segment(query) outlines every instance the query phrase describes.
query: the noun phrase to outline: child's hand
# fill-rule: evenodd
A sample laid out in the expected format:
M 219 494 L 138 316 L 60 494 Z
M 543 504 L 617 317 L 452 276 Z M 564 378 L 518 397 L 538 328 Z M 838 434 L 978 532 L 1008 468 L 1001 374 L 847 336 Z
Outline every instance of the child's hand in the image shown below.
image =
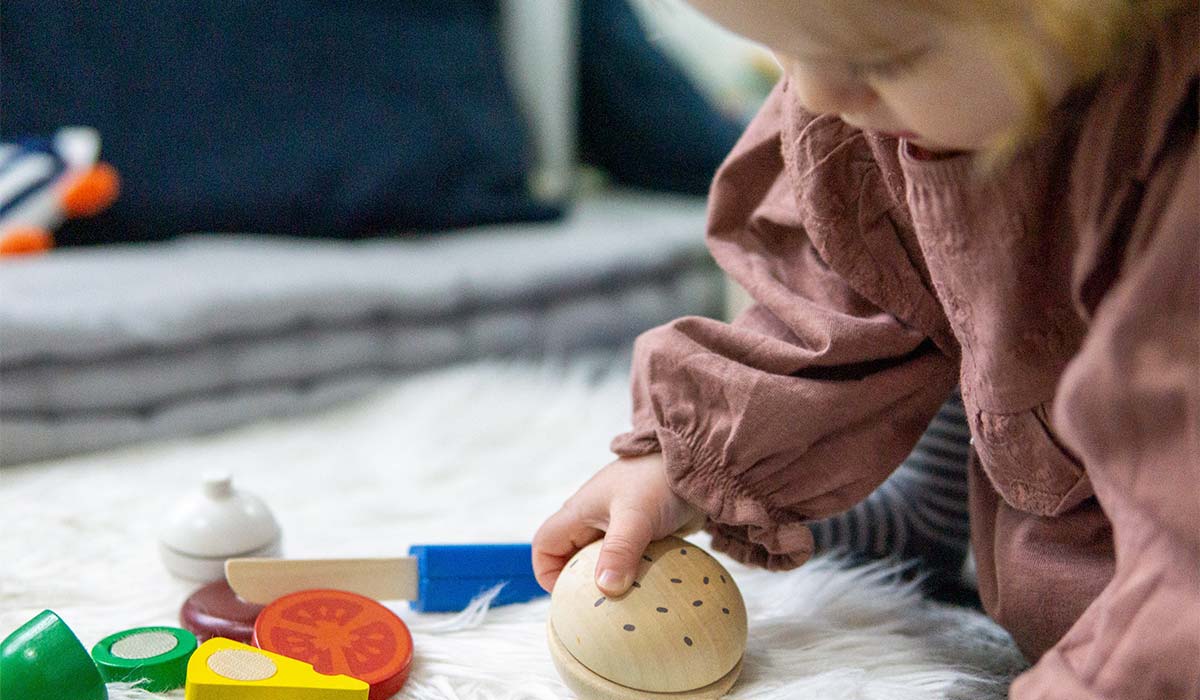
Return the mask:
M 657 453 L 635 458 L 621 458 L 604 467 L 567 500 L 561 509 L 545 521 L 533 538 L 533 567 L 539 584 L 549 592 L 573 553 L 600 537 L 604 538 L 595 573 L 597 586 L 607 595 L 621 595 L 631 586 L 644 550 L 651 541 L 687 529 L 697 529 L 704 521 L 704 514 L 676 495 L 669 487 L 662 455 Z

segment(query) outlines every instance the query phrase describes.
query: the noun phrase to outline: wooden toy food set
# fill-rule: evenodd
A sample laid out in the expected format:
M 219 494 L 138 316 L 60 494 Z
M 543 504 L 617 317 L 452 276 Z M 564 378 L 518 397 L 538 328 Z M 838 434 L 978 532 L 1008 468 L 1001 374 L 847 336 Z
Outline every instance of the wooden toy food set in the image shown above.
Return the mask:
M 652 543 L 646 550 L 632 588 L 621 597 L 609 598 L 594 584 L 594 571 L 601 541 L 581 549 L 567 564 L 554 587 L 547 633 L 552 659 L 562 679 L 583 700 L 640 700 L 663 698 L 695 700 L 719 697 L 730 689 L 740 673 L 747 637 L 747 618 L 743 599 L 729 572 L 708 553 L 684 540 L 672 536 Z
M 27 700 L 107 700 L 106 681 L 138 682 L 148 692 L 164 692 L 185 686 L 186 700 L 386 700 L 398 692 L 408 677 L 413 657 L 413 640 L 403 620 L 376 600 L 408 600 L 415 612 L 462 611 L 477 595 L 504 582 L 492 605 L 523 602 L 544 594 L 533 576 L 530 544 L 413 545 L 407 558 L 296 560 L 223 557 L 279 551 L 280 530 L 264 504 L 250 493 L 234 491 L 228 476 L 207 476 L 202 490 L 177 509 L 161 543 L 164 562 L 175 575 L 209 582 L 186 599 L 179 616 L 185 629 L 161 626 L 125 630 L 103 638 L 89 654 L 69 627 L 51 610 L 40 613 L 0 642 L 0 698 Z M 554 589 L 548 626 L 550 653 L 561 677 L 584 700 L 641 700 L 647 698 L 714 699 L 729 689 L 740 673 L 746 638 L 746 610 L 730 574 L 706 552 L 679 538 L 668 538 L 650 544 L 632 589 L 623 596 L 608 599 L 593 583 L 599 541 L 583 549 L 567 564 Z
M 9 635 L 0 646 L 0 697 L 27 700 L 106 700 L 106 681 L 136 681 L 144 691 L 162 692 L 185 687 L 187 700 L 384 700 L 396 694 L 407 679 L 413 658 L 413 639 L 402 619 L 372 598 L 408 601 L 416 612 L 462 611 L 477 595 L 503 582 L 503 590 L 491 600 L 493 605 L 522 602 L 544 594 L 531 570 L 531 546 L 524 544 L 413 545 L 406 558 L 291 560 L 268 558 L 281 552 L 281 530 L 266 504 L 252 493 L 235 489 L 228 473 L 210 473 L 203 477 L 201 488 L 171 509 L 159 543 L 165 567 L 179 578 L 206 582 L 186 600 L 179 613 L 184 628 L 146 627 L 122 631 L 102 639 L 89 654 L 69 627 L 53 611 L 46 610 Z

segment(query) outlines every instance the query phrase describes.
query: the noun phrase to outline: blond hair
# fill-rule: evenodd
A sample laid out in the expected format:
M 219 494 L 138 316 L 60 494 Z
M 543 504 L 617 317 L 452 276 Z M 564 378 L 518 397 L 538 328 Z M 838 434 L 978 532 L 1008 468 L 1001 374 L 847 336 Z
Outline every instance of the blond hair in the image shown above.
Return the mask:
M 1007 68 L 1009 88 L 1023 107 L 1023 118 L 1017 125 L 996 137 L 977 157 L 978 170 L 983 173 L 992 172 L 1011 160 L 1018 150 L 1044 129 L 1053 107 L 1048 92 L 1043 54 L 1032 49 L 1031 31 L 1039 33 L 1070 66 L 1073 86 L 1087 85 L 1119 63 L 1134 45 L 1144 40 L 1155 25 L 1195 0 L 980 0 L 902 0 L 918 9 L 928 9 L 953 21 L 975 22 L 985 29 L 991 49 Z
M 894 5 L 936 21 L 970 27 L 1005 70 L 1008 88 L 1021 106 L 1023 117 L 1014 127 L 1000 134 L 977 154 L 976 164 L 981 173 L 992 172 L 1010 160 L 1022 146 L 1043 130 L 1053 107 L 1048 81 L 1051 74 L 1047 53 L 1039 47 L 1048 42 L 1056 60 L 1066 60 L 1072 76 L 1072 87 L 1088 84 L 1119 62 L 1133 44 L 1143 39 L 1158 22 L 1196 0 L 890 0 Z M 840 0 L 814 0 L 822 3 L 823 26 L 809 26 L 805 29 L 828 45 L 849 51 L 865 49 L 883 53 L 899 48 L 897 33 L 868 19 L 876 6 L 872 3 L 845 3 Z

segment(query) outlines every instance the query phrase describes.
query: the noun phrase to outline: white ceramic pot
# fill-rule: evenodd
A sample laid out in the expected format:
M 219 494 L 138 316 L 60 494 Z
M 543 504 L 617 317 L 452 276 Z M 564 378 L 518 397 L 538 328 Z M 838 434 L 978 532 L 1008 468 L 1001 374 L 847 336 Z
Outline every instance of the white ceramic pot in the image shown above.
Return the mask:
M 160 554 L 167 569 L 177 576 L 194 581 L 207 582 L 224 579 L 224 560 L 237 557 L 276 557 L 282 554 L 282 536 L 278 523 L 264 502 L 253 494 L 235 489 L 230 474 L 214 472 L 204 475 L 201 490 L 185 498 L 168 516 L 160 541 Z

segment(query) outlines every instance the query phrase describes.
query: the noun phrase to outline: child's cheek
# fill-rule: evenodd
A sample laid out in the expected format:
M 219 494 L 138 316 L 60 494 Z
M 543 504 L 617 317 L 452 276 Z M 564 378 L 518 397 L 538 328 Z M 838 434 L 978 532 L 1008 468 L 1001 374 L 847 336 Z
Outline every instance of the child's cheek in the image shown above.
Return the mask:
M 977 150 L 987 147 L 995 137 L 1019 126 L 1022 112 L 1013 95 L 997 83 L 984 79 L 972 80 L 967 72 L 949 75 L 933 75 L 923 79 L 917 76 L 878 87 L 876 92 L 905 128 L 922 136 L 927 148 L 940 147 L 947 150 Z

